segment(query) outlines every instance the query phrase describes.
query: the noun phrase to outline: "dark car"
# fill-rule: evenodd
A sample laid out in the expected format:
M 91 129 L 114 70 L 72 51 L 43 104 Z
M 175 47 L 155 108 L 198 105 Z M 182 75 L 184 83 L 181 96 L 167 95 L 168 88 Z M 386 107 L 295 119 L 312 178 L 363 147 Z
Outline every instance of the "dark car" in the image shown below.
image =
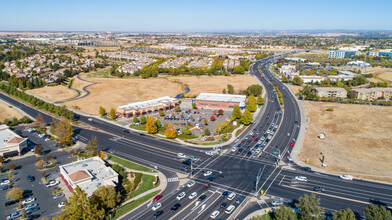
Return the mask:
M 303 167 L 302 169 L 308 172 L 312 171 L 311 170 L 311 168 L 309 167 Z
M 241 196 L 237 198 L 235 202 L 238 204 L 242 202 L 242 197 Z
M 224 197 L 228 196 L 229 192 L 230 191 L 224 191 L 222 194 L 223 198 Z
M 30 193 L 32 193 L 32 190 L 29 190 L 27 189 L 23 191 L 23 194 Z
M 139 133 L 140 136 L 145 136 L 145 134 L 143 133 Z M 162 212 L 163 212 L 163 211 L 162 210 Z
M 38 206 L 36 207 L 30 208 L 25 211 L 26 214 L 29 214 L 36 211 L 40 210 L 40 207 Z
M 23 198 L 27 198 L 34 195 L 32 194 L 34 193 L 28 192 L 30 193 L 23 193 L 22 196 Z
M 162 214 L 163 212 L 163 210 L 160 210 L 156 211 L 153 215 L 154 218 L 156 218 Z
M 206 180 L 211 181 L 212 181 L 216 178 L 213 176 L 208 177 Z
M 35 180 L 35 177 L 31 175 L 28 175 L 27 178 L 28 181 L 31 182 Z
M 324 187 L 317 186 L 313 188 L 314 191 L 319 192 L 325 192 L 326 190 L 326 188 Z
M 29 220 L 38 219 L 40 216 L 40 214 L 35 214 L 27 216 L 28 217 L 24 220 Z
M 175 212 L 177 210 L 181 207 L 181 204 L 179 203 L 174 204 L 171 208 L 171 211 Z
M 18 200 L 10 200 L 5 202 L 5 206 L 9 206 L 15 204 L 19 202 Z
M 6 190 L 13 187 L 11 186 L 13 185 L 5 185 L 0 187 L 0 191 Z
M 204 200 L 207 196 L 205 195 L 201 195 L 198 200 L 200 201 Z
M 222 202 L 220 206 L 220 208 L 225 208 L 227 204 L 226 202 Z
M 186 165 L 191 165 L 192 161 L 191 159 L 187 159 L 181 162 Z
M 185 166 L 183 166 L 179 168 L 181 170 L 187 172 L 189 171 L 189 168 Z

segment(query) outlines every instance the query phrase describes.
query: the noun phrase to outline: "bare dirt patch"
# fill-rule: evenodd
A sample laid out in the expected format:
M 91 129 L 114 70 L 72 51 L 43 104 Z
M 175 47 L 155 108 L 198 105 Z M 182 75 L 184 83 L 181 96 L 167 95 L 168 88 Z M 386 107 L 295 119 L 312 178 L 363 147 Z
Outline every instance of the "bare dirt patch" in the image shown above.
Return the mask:
M 23 117 L 23 115 L 19 112 L 13 108 L 10 108 L 8 104 L 7 104 L 2 101 L 0 101 L 0 122 L 2 122 L 7 118 L 15 117 L 19 119 Z
M 233 85 L 235 92 L 246 89 L 250 85 L 258 83 L 254 77 L 250 75 L 237 75 L 233 76 L 201 76 L 197 77 L 193 76 L 175 77 L 167 77 L 168 80 L 172 81 L 177 80 L 184 84 L 188 84 L 190 91 L 186 96 L 192 96 L 197 95 L 202 92 L 209 93 L 222 93 L 223 89 L 227 89 L 227 84 Z
M 294 85 L 291 84 L 287 86 L 292 90 L 294 94 L 297 94 L 299 91 L 300 90 L 304 88 L 301 86 Z
M 392 68 L 373 67 L 369 67 L 371 68 L 368 68 L 364 71 L 363 72 L 367 74 L 371 73 L 374 76 L 371 78 L 369 78 L 369 81 L 374 82 L 387 82 L 392 83 Z
M 392 182 L 392 168 L 391 164 L 392 152 L 392 135 L 391 131 L 392 127 L 392 108 L 379 106 L 355 105 L 349 104 L 327 103 L 305 101 L 304 104 L 307 117 L 310 121 L 302 151 L 299 156 L 302 161 L 306 161 L 309 157 L 309 164 L 317 167 L 321 167 L 320 152 L 324 154 L 326 159 L 325 162 L 327 166 L 325 169 L 333 171 L 345 172 L 358 177 Z M 326 140 L 320 140 L 318 137 L 321 132 L 326 134 Z M 332 112 L 326 111 L 327 108 L 333 108 Z
M 320 55 L 325 55 L 329 54 L 329 51 L 325 50 L 313 50 L 309 52 L 301 52 L 299 53 L 294 55 L 294 56 L 309 55 L 316 54 L 318 55 L 322 54 Z
M 53 102 L 62 101 L 64 101 L 72 98 L 78 95 L 79 94 L 75 91 L 70 89 L 69 90 L 67 86 L 59 85 L 61 86 L 48 86 L 46 87 L 29 90 L 28 93 L 35 95 L 46 100 L 49 100 Z

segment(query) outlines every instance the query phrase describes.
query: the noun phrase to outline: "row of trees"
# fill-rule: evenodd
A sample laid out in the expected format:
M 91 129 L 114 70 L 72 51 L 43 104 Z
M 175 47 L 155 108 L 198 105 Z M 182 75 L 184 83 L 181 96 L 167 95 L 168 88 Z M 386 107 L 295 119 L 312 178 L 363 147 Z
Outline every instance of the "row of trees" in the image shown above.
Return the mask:
M 99 110 L 99 114 L 102 116 L 106 116 L 104 115 L 108 114 L 108 116 L 112 119 L 116 119 L 117 117 L 116 113 L 114 109 L 115 108 L 111 108 L 109 112 L 109 115 L 106 111 L 106 109 L 101 106 L 100 106 Z
M 53 104 L 49 103 L 46 102 L 31 95 L 26 94 L 26 93 L 8 85 L 1 83 L 0 84 L 0 89 L 6 93 L 11 95 L 39 108 L 47 111 L 52 113 L 70 120 L 74 120 L 74 113 L 66 108 L 65 106 L 57 106 Z

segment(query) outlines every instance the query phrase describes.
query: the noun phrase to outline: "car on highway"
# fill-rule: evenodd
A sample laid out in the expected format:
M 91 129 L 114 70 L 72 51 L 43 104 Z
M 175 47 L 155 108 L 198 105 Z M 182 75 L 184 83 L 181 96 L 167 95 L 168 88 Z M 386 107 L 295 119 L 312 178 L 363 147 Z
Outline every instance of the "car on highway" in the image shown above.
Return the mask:
M 257 144 L 261 144 L 263 140 L 261 138 L 257 143 Z
M 36 200 L 34 197 L 31 197 L 22 201 L 22 205 L 25 205 L 30 203 Z
M 216 178 L 213 176 L 208 177 L 206 180 L 208 181 L 212 181 Z
M 213 156 L 214 155 L 213 151 L 206 151 L 205 153 L 210 156 Z
M 162 213 L 163 215 L 163 210 L 159 210 L 157 211 L 153 214 L 154 219 L 155 218 L 156 218 L 160 216 Z
M 282 202 L 284 201 L 279 200 L 275 200 L 270 203 L 274 206 L 278 206 L 284 203 Z
M 305 171 L 310 172 L 311 170 L 311 168 L 309 167 L 303 167 L 302 169 Z
M 196 157 L 194 156 L 189 156 L 189 160 L 190 159 L 195 162 L 196 161 L 200 160 Z
M 317 186 L 313 188 L 314 191 L 319 192 L 325 192 L 326 190 L 326 188 L 325 187 Z
M 224 197 L 228 196 L 229 192 L 230 191 L 224 191 L 222 194 L 223 198 Z
M 210 184 L 207 183 L 203 185 L 203 188 L 206 189 L 210 187 Z
M 187 183 L 187 187 L 189 188 L 195 185 L 196 182 L 193 180 Z
M 182 160 L 182 164 L 187 165 L 191 165 L 192 164 L 192 160 L 191 159 L 187 159 L 183 161 Z
M 231 214 L 234 210 L 236 207 L 234 205 L 230 205 L 225 211 L 226 214 Z
M 185 192 L 181 192 L 176 198 L 178 200 L 180 200 L 186 196 L 186 193 Z
M 194 192 L 190 194 L 188 198 L 192 200 L 193 199 L 197 196 L 197 192 Z
M 208 176 L 212 174 L 212 171 L 205 171 L 203 175 L 206 176 Z
M 58 193 L 54 195 L 53 198 L 54 199 L 58 199 L 64 197 L 64 194 L 62 193 Z
M 233 200 L 235 198 L 236 194 L 236 193 L 233 192 L 228 195 L 228 200 Z
M 290 146 L 293 146 L 294 144 L 294 142 L 290 142 Z
M 181 204 L 180 203 L 176 203 L 171 207 L 171 211 L 174 212 L 178 210 L 181 206 Z
M 288 155 L 287 158 L 289 161 L 292 161 L 292 159 L 290 155 Z
M 220 206 L 220 208 L 224 208 L 228 205 L 227 204 L 226 202 L 222 202 Z
M 16 212 L 13 212 L 5 218 L 8 220 L 15 219 L 16 219 L 20 217 L 21 217 L 22 213 L 23 212 L 18 211 L 14 211 Z
M 205 195 L 201 195 L 198 199 L 199 201 L 203 201 L 207 196 Z
M 288 131 L 287 136 L 290 136 L 290 133 Z
M 188 172 L 189 170 L 189 168 L 185 166 L 183 166 L 179 168 L 181 171 Z
M 155 204 L 152 208 L 153 211 L 155 211 L 162 207 L 162 203 L 159 203 L 159 202 Z
M 303 176 L 295 176 L 295 180 L 306 182 L 307 182 L 307 177 Z
M 233 152 L 237 151 L 238 148 L 237 147 L 233 147 L 231 150 L 231 152 Z
M 182 153 L 178 153 L 178 155 L 177 156 L 181 158 L 186 158 L 186 155 Z
M 341 179 L 348 180 L 353 180 L 353 176 L 349 175 L 341 175 L 339 176 Z
M 238 142 L 240 139 L 238 136 L 235 140 L 235 142 Z
M 161 194 L 159 194 L 155 196 L 153 200 L 153 201 L 157 201 L 161 199 L 163 195 Z
M 214 219 L 221 213 L 217 210 L 215 210 L 210 216 L 210 218 Z
M 241 196 L 237 198 L 235 202 L 235 203 L 240 204 L 242 201 L 242 197 Z

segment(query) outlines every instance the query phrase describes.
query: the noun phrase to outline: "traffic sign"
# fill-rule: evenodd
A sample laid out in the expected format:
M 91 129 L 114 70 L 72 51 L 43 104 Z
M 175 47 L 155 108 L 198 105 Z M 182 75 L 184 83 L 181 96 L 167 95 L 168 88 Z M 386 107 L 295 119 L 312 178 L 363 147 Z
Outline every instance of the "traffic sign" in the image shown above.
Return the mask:
M 273 153 L 278 155 L 280 153 L 276 152 L 273 152 Z

